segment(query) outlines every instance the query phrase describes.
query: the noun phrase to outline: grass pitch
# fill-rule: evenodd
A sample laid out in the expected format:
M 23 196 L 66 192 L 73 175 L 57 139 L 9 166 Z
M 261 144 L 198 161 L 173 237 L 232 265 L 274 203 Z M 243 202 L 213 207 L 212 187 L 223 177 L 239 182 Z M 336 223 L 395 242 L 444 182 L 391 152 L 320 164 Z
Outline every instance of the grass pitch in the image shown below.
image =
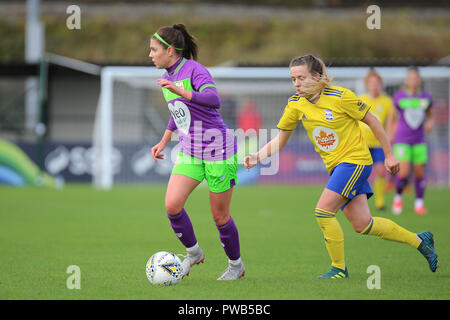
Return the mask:
M 435 274 L 431 272 L 426 261 L 418 251 L 404 244 L 390 242 L 356 234 L 341 212 L 337 215 L 345 234 L 346 260 L 351 278 L 344 280 L 319 280 L 314 277 L 329 270 L 330 263 L 314 213 L 315 205 L 322 190 L 322 186 L 264 186 L 236 187 L 232 202 L 232 215 L 239 229 L 242 258 L 246 267 L 246 276 L 240 281 L 224 282 L 215 280 L 225 269 L 227 261 L 209 210 L 208 190 L 201 186 L 193 192 L 185 207 L 191 218 L 198 240 L 206 255 L 205 263 L 192 268 L 190 275 L 174 287 L 151 286 L 145 275 L 145 263 L 153 253 L 164 250 L 184 254 L 185 250 L 172 231 L 164 209 L 165 186 L 118 186 L 110 191 L 97 190 L 88 185 L 68 185 L 62 190 L 0 187 L 0 299 L 151 299 L 190 300 L 307 299 L 450 299 L 450 255 L 450 204 L 450 189 L 428 188 L 426 197 L 429 213 L 423 217 L 413 214 L 413 194 L 405 195 L 405 212 L 400 216 L 393 216 L 390 211 L 380 212 L 372 211 L 372 215 L 390 218 L 411 231 L 418 232 L 429 230 L 435 234 L 435 245 L 440 259 L 439 268 Z M 370 265 L 379 266 L 381 274 L 381 289 L 368 289 L 367 282 L 371 274 L 366 272 Z M 66 272 L 70 265 L 79 266 L 81 289 L 67 289 L 67 280 L 71 275 Z M 387 198 L 389 205 L 392 198 L 391 193 Z

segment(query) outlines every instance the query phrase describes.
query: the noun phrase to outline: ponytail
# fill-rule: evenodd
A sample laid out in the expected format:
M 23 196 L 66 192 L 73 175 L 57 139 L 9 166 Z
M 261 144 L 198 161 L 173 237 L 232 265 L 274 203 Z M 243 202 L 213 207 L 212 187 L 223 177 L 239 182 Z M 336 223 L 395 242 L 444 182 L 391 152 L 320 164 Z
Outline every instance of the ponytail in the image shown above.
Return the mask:
M 309 99 L 314 100 L 319 97 L 323 89 L 331 84 L 332 79 L 328 77 L 326 67 L 324 63 L 321 59 L 310 54 L 303 56 L 297 57 L 291 60 L 289 67 L 290 68 L 295 66 L 306 65 L 309 71 L 315 79 L 311 84 L 301 89 L 305 92 L 305 96 Z
M 168 48 L 169 46 L 176 50 L 177 54 L 179 52 L 184 58 L 189 59 L 197 60 L 198 54 L 198 47 L 193 36 L 189 34 L 184 24 L 175 24 L 171 27 L 167 27 L 169 26 L 159 28 L 157 32 L 152 36 L 157 39 L 164 48 Z
M 174 24 L 173 27 L 174 30 L 179 30 L 182 34 L 184 39 L 184 43 L 182 56 L 188 59 L 190 59 L 197 60 L 198 52 L 198 47 L 193 36 L 189 34 L 185 25 L 183 24 Z

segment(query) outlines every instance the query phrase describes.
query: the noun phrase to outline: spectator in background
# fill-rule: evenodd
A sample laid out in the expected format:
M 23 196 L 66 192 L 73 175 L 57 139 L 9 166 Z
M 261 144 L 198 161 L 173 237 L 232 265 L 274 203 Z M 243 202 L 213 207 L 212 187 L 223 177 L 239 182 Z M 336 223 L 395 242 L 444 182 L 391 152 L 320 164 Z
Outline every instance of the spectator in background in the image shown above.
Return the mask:
M 261 128 L 262 124 L 261 116 L 259 111 L 257 107 L 250 97 L 242 106 L 238 114 L 237 121 L 237 127 L 244 130 L 245 133 L 248 129 L 253 129 L 257 131 Z
M 262 126 L 262 118 L 257 106 L 251 98 L 248 98 L 244 104 L 241 107 L 238 113 L 237 120 L 237 128 L 242 129 L 246 138 L 238 144 L 239 151 L 243 149 L 245 154 L 256 152 L 258 148 L 258 132 Z M 243 166 L 239 168 L 237 174 L 239 182 L 242 185 L 256 183 L 259 177 L 259 164 L 256 169 L 250 172 L 247 171 Z
M 415 213 L 421 215 L 425 214 L 427 210 L 424 204 L 424 198 L 426 182 L 425 181 L 425 171 L 427 160 L 427 147 L 425 134 L 432 131 L 434 124 L 432 109 L 433 102 L 431 94 L 421 89 L 421 78 L 417 68 L 412 67 L 408 70 L 406 78 L 405 88 L 397 92 L 394 96 L 394 104 L 398 113 L 394 113 L 392 129 L 396 127 L 393 150 L 396 157 L 400 162 L 400 169 L 396 179 L 396 194 L 393 202 L 392 211 L 395 214 L 401 214 L 403 209 L 402 194 L 408 182 L 412 163 L 416 198 L 414 205 Z
M 394 108 L 391 98 L 386 95 L 382 92 L 382 78 L 374 69 L 370 69 L 365 78 L 365 84 L 368 91 L 365 95 L 360 96 L 361 100 L 371 106 L 370 112 L 377 118 L 385 129 L 388 135 L 390 135 L 390 130 L 389 126 L 392 122 L 392 115 Z M 368 125 L 361 121 L 360 124 L 363 136 L 369 148 L 374 164 L 372 173 L 375 177 L 374 184 L 375 205 L 378 210 L 385 210 L 385 197 L 384 197 L 386 186 L 386 171 L 384 167 L 384 162 L 385 158 L 383 150 L 378 140 Z

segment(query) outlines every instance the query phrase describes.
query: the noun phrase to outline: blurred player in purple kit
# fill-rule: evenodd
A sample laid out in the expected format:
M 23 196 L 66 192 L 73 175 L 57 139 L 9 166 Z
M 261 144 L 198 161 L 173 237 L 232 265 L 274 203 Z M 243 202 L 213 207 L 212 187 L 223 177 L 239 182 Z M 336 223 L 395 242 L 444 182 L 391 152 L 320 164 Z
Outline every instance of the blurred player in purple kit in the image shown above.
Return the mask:
M 424 197 L 426 184 L 425 177 L 425 170 L 428 157 L 427 153 L 426 134 L 432 131 L 434 124 L 432 109 L 433 101 L 432 97 L 428 92 L 421 90 L 421 78 L 417 68 L 411 67 L 407 73 L 405 85 L 405 89 L 398 91 L 394 96 L 394 104 L 397 111 L 394 115 L 393 126 L 396 130 L 393 150 L 396 157 L 400 162 L 400 169 L 396 179 L 396 194 L 393 201 L 392 212 L 395 214 L 401 214 L 403 209 L 402 193 L 407 185 L 412 165 L 415 189 L 415 198 L 414 209 L 415 213 L 421 215 L 425 214 L 427 210 L 424 203 Z

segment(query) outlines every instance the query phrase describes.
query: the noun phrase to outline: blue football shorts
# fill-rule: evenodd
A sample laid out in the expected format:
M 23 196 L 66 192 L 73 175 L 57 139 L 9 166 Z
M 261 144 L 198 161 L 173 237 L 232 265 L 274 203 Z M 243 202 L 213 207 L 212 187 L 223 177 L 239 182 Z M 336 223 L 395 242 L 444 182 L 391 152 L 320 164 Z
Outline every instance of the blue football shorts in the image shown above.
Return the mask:
M 359 165 L 345 162 L 337 165 L 331 172 L 326 188 L 340 194 L 349 200 L 341 207 L 342 211 L 348 203 L 356 196 L 360 194 L 366 194 L 368 200 L 373 194 L 373 192 L 368 181 L 373 165 Z

